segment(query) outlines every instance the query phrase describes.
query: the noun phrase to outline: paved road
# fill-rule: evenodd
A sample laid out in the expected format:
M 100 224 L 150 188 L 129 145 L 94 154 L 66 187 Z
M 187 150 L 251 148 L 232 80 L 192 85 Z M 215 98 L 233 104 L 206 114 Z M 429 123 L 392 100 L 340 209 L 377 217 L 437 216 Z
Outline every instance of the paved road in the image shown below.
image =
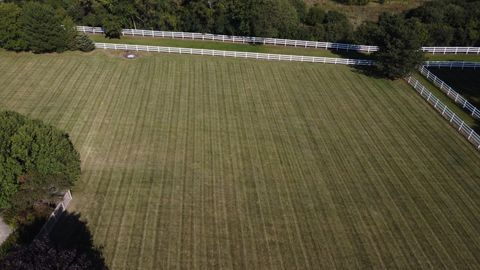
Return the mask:
M 4 223 L 2 218 L 0 216 L 0 244 L 3 243 L 3 242 L 10 234 L 12 232 L 8 225 L 7 225 Z

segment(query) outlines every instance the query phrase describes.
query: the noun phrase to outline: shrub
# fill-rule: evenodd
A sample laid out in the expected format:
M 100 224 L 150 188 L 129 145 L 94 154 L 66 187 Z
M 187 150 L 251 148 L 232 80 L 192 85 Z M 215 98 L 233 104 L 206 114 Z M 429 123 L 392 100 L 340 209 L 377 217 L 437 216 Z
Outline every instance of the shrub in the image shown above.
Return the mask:
M 91 39 L 85 34 L 83 33 L 79 33 L 75 38 L 75 45 L 76 49 L 81 50 L 79 51 L 87 52 L 91 51 L 95 49 L 95 46 Z

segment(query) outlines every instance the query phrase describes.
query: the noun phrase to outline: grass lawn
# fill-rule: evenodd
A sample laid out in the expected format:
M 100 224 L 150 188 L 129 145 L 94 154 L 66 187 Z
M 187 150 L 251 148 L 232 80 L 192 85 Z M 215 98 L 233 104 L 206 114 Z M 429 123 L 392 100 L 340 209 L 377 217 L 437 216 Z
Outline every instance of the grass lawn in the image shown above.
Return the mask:
M 369 58 L 366 54 L 355 52 L 339 51 L 320 49 L 285 46 L 263 45 L 256 45 L 237 43 L 233 43 L 213 41 L 208 41 L 183 39 L 152 38 L 150 37 L 138 37 L 124 36 L 120 39 L 110 39 L 100 35 L 90 35 L 90 38 L 95 42 L 99 42 L 123 44 L 148 45 L 153 46 L 178 47 L 206 49 L 247 52 L 262 53 L 297 55 L 327 57 L 360 58 L 358 59 Z
M 480 54 L 427 54 L 425 55 L 427 59 L 427 60 L 436 61 L 471 61 L 480 62 Z
M 359 269 L 431 269 L 480 268 L 480 154 L 404 82 L 369 78 L 347 66 L 247 60 L 196 56 L 141 53 L 139 59 L 127 61 L 114 52 L 96 51 L 87 55 L 75 52 L 47 55 L 0 53 L 0 108 L 14 110 L 45 121 L 69 132 L 82 158 L 83 175 L 73 192 L 73 210 L 79 211 L 88 223 L 97 244 L 103 246 L 110 269 Z

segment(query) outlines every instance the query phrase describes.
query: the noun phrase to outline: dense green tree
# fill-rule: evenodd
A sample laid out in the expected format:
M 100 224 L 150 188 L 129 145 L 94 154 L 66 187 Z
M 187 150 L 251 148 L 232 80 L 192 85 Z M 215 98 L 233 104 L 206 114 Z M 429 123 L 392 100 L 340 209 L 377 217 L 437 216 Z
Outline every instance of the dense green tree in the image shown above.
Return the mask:
M 406 18 L 418 18 L 429 30 L 429 35 L 428 44 L 438 46 L 472 46 L 480 44 L 480 16 L 480 1 L 476 0 L 471 1 L 459 0 L 438 0 L 436 1 L 427 2 L 421 6 L 415 9 L 410 11 L 406 14 Z
M 28 174 L 40 175 L 52 180 L 59 179 L 65 179 L 71 185 L 77 180 L 80 174 L 80 162 L 79 155 L 68 138 L 68 135 L 51 126 L 46 125 L 39 121 L 35 120 L 31 120 L 17 113 L 11 112 L 0 112 L 0 208 L 9 207 L 12 196 L 17 192 L 22 177 Z
M 120 19 L 115 16 L 111 15 L 108 15 L 103 21 L 103 26 L 104 32 L 106 37 L 111 38 L 120 38 L 122 29 L 122 25 L 120 21 Z
M 376 61 L 375 66 L 379 74 L 388 78 L 394 79 L 406 76 L 418 66 L 423 60 L 424 56 L 420 49 L 427 39 L 427 32 L 423 26 L 418 20 L 412 19 L 405 19 L 400 15 L 385 14 L 379 18 L 379 30 L 375 39 L 375 44 L 379 45 L 379 51 L 375 53 Z
M 26 49 L 27 45 L 23 37 L 22 25 L 20 21 L 21 13 L 21 8 L 15 4 L 11 3 L 0 3 L 0 47 L 4 48 L 8 50 L 21 51 Z
M 23 10 L 21 18 L 25 40 L 29 49 L 35 53 L 56 52 L 61 52 L 68 49 L 68 43 L 66 37 L 66 32 L 64 27 L 62 27 L 62 19 L 51 6 L 35 2 L 28 2 L 23 5 Z
M 190 1 L 182 10 L 182 28 L 187 29 L 194 32 L 210 32 L 213 28 L 215 22 L 213 17 L 214 11 L 209 4 L 203 1 Z
M 357 44 L 372 45 L 376 44 L 376 39 L 379 34 L 380 29 L 379 28 L 378 24 L 373 22 L 368 21 L 363 23 L 356 29 L 356 30 L 354 34 L 354 42 Z
M 351 36 L 353 27 L 352 27 L 347 18 L 344 14 L 336 11 L 328 11 L 325 16 L 324 23 L 325 34 L 324 38 L 328 41 L 348 41 Z
M 325 19 L 325 12 L 322 8 L 321 10 L 320 6 L 317 4 L 311 7 L 310 7 L 306 16 L 305 21 L 306 24 L 312 26 L 322 25 Z

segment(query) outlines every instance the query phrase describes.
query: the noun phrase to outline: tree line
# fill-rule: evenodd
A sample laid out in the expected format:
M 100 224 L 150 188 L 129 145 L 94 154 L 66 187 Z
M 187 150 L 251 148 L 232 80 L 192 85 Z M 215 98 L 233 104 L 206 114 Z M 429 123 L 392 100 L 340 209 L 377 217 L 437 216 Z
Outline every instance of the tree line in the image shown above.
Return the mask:
M 302 0 L 156 0 L 130 1 L 126 0 L 47 0 L 41 1 L 51 6 L 55 13 L 71 18 L 77 25 L 102 26 L 126 28 L 155 29 L 175 31 L 198 32 L 234 35 L 257 36 L 337 42 L 348 42 L 375 45 L 374 41 L 366 31 L 379 24 L 371 22 L 365 22 L 355 29 L 344 13 L 336 11 L 326 11 L 318 5 L 309 6 Z M 427 30 L 427 37 L 423 46 L 480 46 L 480 0 L 437 0 L 425 3 L 419 7 L 400 15 L 406 19 L 417 19 Z M 338 0 L 347 4 L 365 4 L 369 1 L 357 0 Z M 24 5 L 24 0 L 12 0 L 20 5 Z
M 77 33 L 74 28 L 75 24 L 103 27 L 107 36 L 112 38 L 120 37 L 122 28 L 136 28 L 251 36 L 257 36 L 377 45 L 381 48 L 375 55 L 378 72 L 386 77 L 395 78 L 404 76 L 424 59 L 419 51 L 421 46 L 480 46 L 480 0 L 440 0 L 428 2 L 419 7 L 401 14 L 382 14 L 377 22 L 365 22 L 355 29 L 344 13 L 336 11 L 326 11 L 318 5 L 308 6 L 304 0 L 145 0 L 138 1 L 120 0 L 47 0 L 27 3 L 23 0 L 9 0 L 13 3 L 0 4 L 0 47 L 14 51 L 30 50 L 37 53 L 80 49 L 85 51 L 92 50 L 94 46 L 87 36 Z M 369 1 L 360 0 L 338 1 L 348 4 L 364 4 Z
M 73 50 L 90 51 L 94 49 L 94 43 L 85 35 L 77 32 L 75 28 L 75 23 L 71 17 L 50 5 L 37 2 L 28 2 L 21 5 L 13 3 L 0 3 L 0 48 L 15 51 L 31 51 L 35 53 L 61 52 L 69 50 Z

